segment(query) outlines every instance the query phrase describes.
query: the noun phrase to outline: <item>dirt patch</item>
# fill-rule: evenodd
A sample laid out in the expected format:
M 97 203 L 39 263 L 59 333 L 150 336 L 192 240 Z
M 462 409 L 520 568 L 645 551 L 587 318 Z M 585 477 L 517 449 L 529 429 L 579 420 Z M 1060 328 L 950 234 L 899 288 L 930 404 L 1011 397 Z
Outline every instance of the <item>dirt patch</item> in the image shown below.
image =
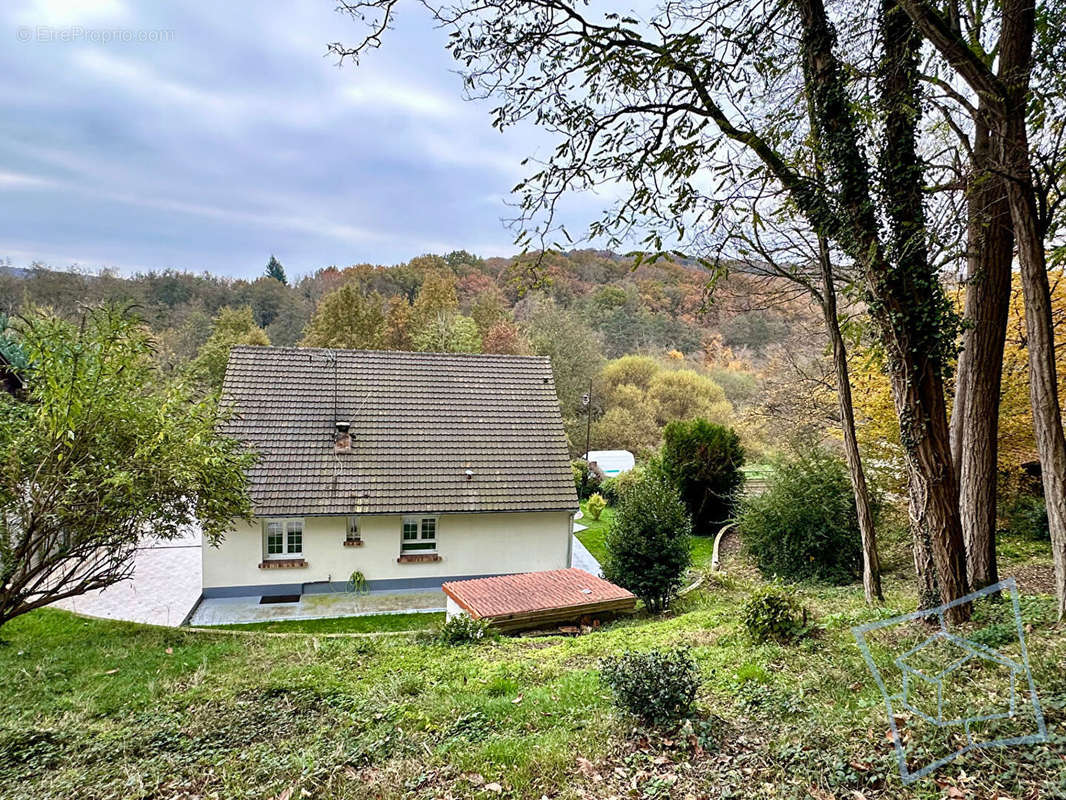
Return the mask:
M 1055 594 L 1055 581 L 1054 568 L 1052 564 L 1032 564 L 1014 565 L 1003 568 L 1000 574 L 1000 578 L 1014 577 L 1022 594 Z

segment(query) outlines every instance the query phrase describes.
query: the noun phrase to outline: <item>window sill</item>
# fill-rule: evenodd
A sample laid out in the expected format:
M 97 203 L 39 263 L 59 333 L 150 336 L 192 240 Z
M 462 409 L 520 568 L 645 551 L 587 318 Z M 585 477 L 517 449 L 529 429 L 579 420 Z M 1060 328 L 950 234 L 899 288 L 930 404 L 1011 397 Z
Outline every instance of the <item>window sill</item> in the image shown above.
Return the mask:
M 259 569 L 286 569 L 307 567 L 307 562 L 302 558 L 293 558 L 291 559 L 270 559 L 262 561 L 259 565 Z
M 361 540 L 346 540 L 343 542 L 343 546 L 348 547 L 361 547 L 365 543 Z
M 400 555 L 397 559 L 397 563 L 424 563 L 441 561 L 441 557 L 435 553 L 409 553 Z

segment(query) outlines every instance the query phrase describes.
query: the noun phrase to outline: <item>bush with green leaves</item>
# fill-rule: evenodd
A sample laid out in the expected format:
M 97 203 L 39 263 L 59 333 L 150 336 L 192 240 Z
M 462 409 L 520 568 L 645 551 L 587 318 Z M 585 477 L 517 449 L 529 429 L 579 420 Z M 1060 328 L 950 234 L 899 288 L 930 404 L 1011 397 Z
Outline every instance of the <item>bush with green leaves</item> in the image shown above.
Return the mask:
M 494 638 L 495 632 L 490 629 L 488 621 L 483 619 L 475 619 L 464 613 L 453 616 L 442 625 L 435 637 L 438 643 L 448 645 L 457 645 L 480 642 L 487 639 Z
M 852 581 L 859 570 L 861 555 L 861 539 L 851 482 L 843 460 L 820 448 L 815 447 L 776 465 L 768 477 L 766 490 L 761 494 L 746 498 L 741 504 L 738 516 L 739 528 L 745 548 L 765 575 L 776 575 L 788 580 L 811 579 L 840 584 Z M 880 505 L 876 496 L 871 498 L 875 513 Z
M 680 588 L 691 561 L 690 545 L 691 522 L 686 509 L 672 484 L 660 474 L 650 473 L 645 475 L 623 495 L 605 539 L 607 554 L 603 564 L 605 578 L 631 591 L 654 613 L 664 610 Z
M 603 497 L 607 504 L 612 506 L 617 504 L 618 495 L 617 490 L 617 477 L 608 477 L 602 482 L 598 493 Z
M 572 470 L 576 488 L 580 500 L 586 500 L 593 494 L 599 491 L 605 477 L 601 470 L 595 464 L 591 465 L 583 459 L 574 459 L 572 463 Z
M 1035 495 L 1021 494 L 1012 501 L 1006 511 L 1007 530 L 1013 534 L 1036 540 L 1050 540 L 1050 531 L 1046 503 L 1043 497 Z
M 745 455 L 738 436 L 732 429 L 700 419 L 672 421 L 663 429 L 662 471 L 676 486 L 692 517 L 694 532 L 700 535 L 713 535 L 732 518 L 738 495 L 745 479 L 741 470 Z
M 607 502 L 600 493 L 593 493 L 587 501 L 586 507 L 593 520 L 599 520 L 604 510 L 607 506 Z
M 625 492 L 638 482 L 648 470 L 648 466 L 642 464 L 612 477 L 604 479 L 600 485 L 599 492 L 607 502 L 609 506 L 617 506 Z M 658 462 L 656 459 L 651 466 L 653 470 L 658 468 Z
M 799 603 L 791 592 L 779 584 L 775 583 L 761 588 L 751 595 L 745 603 L 742 610 L 742 622 L 747 633 L 753 641 L 762 643 L 770 641 L 787 642 L 800 638 L 808 632 L 807 611 Z
M 636 716 L 649 725 L 663 727 L 675 724 L 693 715 L 696 697 L 700 686 L 700 678 L 697 665 L 685 649 L 670 650 L 654 650 L 643 652 L 630 651 L 602 660 L 600 670 L 601 680 L 610 690 L 615 703 L 619 708 Z

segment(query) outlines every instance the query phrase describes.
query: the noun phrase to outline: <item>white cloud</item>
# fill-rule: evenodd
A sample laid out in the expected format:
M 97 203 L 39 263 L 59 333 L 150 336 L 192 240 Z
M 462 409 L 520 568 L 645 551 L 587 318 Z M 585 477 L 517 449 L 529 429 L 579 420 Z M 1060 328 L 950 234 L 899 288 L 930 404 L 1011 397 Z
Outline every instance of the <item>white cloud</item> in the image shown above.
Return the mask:
M 360 84 L 346 87 L 340 92 L 347 103 L 357 107 L 375 110 L 388 109 L 398 110 L 412 115 L 445 118 L 455 116 L 457 106 L 462 100 L 391 80 L 386 82 L 378 80 L 369 74 L 360 75 Z
M 28 174 L 0 171 L 0 188 L 7 189 L 32 188 L 39 188 L 48 187 L 54 185 L 52 180 Z
M 28 25 L 57 27 L 66 26 L 113 23 L 126 17 L 126 8 L 120 0 L 38 0 L 28 6 L 17 18 L 22 23 Z

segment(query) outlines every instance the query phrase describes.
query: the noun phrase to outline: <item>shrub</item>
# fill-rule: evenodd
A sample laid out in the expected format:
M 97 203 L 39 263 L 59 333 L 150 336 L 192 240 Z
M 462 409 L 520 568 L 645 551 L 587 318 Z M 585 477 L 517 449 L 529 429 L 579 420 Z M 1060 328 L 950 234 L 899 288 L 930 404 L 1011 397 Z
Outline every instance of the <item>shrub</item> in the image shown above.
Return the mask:
M 691 562 L 689 543 L 691 523 L 685 508 L 673 486 L 663 476 L 653 473 L 646 475 L 623 495 L 605 540 L 607 555 L 602 568 L 606 579 L 632 591 L 653 613 L 663 610 L 681 586 L 684 574 Z
M 756 591 L 745 603 L 742 610 L 742 620 L 746 631 L 753 640 L 760 643 L 770 641 L 787 642 L 805 635 L 807 631 L 807 613 L 788 590 L 777 584 L 772 584 Z
M 594 493 L 590 497 L 587 502 L 586 508 L 594 520 L 598 521 L 607 505 L 606 501 L 602 495 L 598 493 Z
M 1006 513 L 1007 521 L 1007 528 L 1011 533 L 1035 540 L 1050 540 L 1050 531 L 1045 498 L 1033 495 L 1019 495 L 1009 506 Z
M 600 489 L 605 476 L 599 468 L 582 459 L 574 459 L 572 463 L 572 471 L 579 499 L 586 500 Z
M 490 628 L 487 620 L 473 618 L 465 614 L 457 614 L 443 623 L 436 636 L 436 641 L 441 644 L 456 645 L 478 642 L 493 637 L 494 633 Z
M 837 583 L 848 583 L 857 573 L 861 556 L 861 540 L 851 483 L 843 461 L 822 449 L 815 448 L 791 461 L 778 463 L 767 479 L 767 488 L 762 494 L 746 498 L 741 505 L 738 522 L 744 545 L 765 575 L 777 575 L 789 580 L 813 579 Z M 872 498 L 875 513 L 877 509 L 877 498 Z
M 619 656 L 607 658 L 601 664 L 601 680 L 610 690 L 616 705 L 651 725 L 666 726 L 691 716 L 700 682 L 697 666 L 686 650 L 654 650 L 646 652 L 627 652 Z
M 612 478 L 605 479 L 601 485 L 600 492 L 611 506 L 617 506 L 623 495 L 644 476 L 650 466 L 653 470 L 658 467 L 656 462 L 647 466 L 643 465 L 637 466 Z
M 680 493 L 691 515 L 695 532 L 702 535 L 712 535 L 731 518 L 743 479 L 744 450 L 736 433 L 731 429 L 700 419 L 670 422 L 664 430 L 664 444 L 662 450 L 662 469 Z

